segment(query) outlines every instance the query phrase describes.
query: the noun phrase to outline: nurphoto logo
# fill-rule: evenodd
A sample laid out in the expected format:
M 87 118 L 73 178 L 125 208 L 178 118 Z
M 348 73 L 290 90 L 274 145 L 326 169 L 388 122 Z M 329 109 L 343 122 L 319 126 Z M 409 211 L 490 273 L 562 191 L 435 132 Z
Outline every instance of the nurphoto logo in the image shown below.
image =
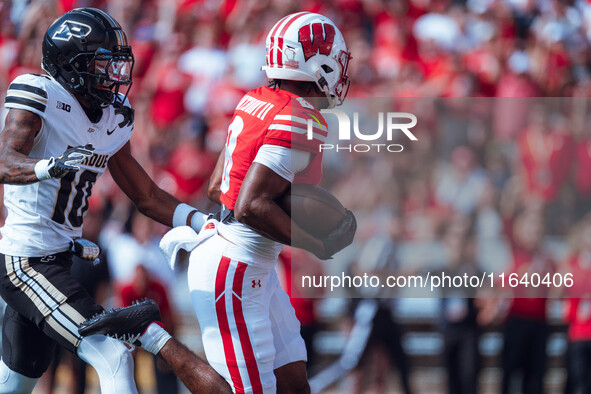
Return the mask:
M 320 114 L 325 115 L 329 114 L 336 116 L 338 123 L 338 141 L 351 141 L 354 135 L 356 139 L 367 142 L 367 143 L 351 144 L 319 144 L 319 152 L 329 150 L 355 152 L 363 153 L 373 151 L 379 152 L 384 151 L 394 153 L 401 152 L 405 149 L 403 145 L 395 143 L 391 143 L 394 139 L 400 137 L 398 133 L 402 132 L 410 141 L 418 141 L 417 137 L 409 130 L 417 125 L 417 118 L 413 113 L 399 112 L 378 112 L 378 130 L 372 133 L 360 131 L 359 112 L 353 112 L 353 127 L 351 127 L 351 121 L 349 115 L 342 111 L 334 109 L 322 109 Z M 307 126 L 307 139 L 312 140 L 314 136 L 313 125 L 314 120 L 309 119 Z M 377 141 L 383 140 L 385 135 L 386 143 L 377 143 Z M 374 141 L 374 143 L 368 143 L 370 141 Z

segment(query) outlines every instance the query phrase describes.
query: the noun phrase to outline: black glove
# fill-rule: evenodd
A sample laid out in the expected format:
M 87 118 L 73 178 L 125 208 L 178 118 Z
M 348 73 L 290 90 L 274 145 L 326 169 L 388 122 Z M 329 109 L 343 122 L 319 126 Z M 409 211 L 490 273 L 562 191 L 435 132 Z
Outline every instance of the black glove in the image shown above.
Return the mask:
M 96 244 L 88 240 L 81 238 L 77 238 L 72 243 L 71 250 L 75 255 L 84 260 L 91 261 L 96 266 L 100 261 L 98 258 L 100 254 L 100 247 Z
M 134 121 L 134 109 L 128 106 L 121 105 L 116 107 L 114 111 L 116 115 L 122 115 L 124 120 L 119 123 L 118 124 L 119 128 L 122 128 L 126 126 L 130 126 L 133 125 Z
M 95 148 L 90 144 L 83 146 L 79 146 L 67 149 L 64 153 L 57 158 L 50 158 L 47 162 L 46 172 L 50 178 L 61 178 L 69 172 L 74 172 L 80 169 L 76 164 L 79 164 L 87 158 L 92 156 Z
M 357 227 L 356 219 L 352 211 L 346 210 L 346 213 L 340 226 L 329 234 L 326 238 L 322 240 L 324 244 L 324 254 L 316 256 L 323 260 L 330 259 L 335 254 L 352 243 Z

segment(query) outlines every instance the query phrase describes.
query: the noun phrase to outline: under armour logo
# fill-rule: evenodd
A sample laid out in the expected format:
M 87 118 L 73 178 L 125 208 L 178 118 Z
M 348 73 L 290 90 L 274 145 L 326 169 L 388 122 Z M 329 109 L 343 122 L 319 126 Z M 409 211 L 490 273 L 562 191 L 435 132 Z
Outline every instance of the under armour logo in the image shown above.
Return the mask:
M 261 285 L 261 281 L 260 278 L 257 282 L 257 280 L 252 280 L 252 288 L 255 288 L 257 285 L 260 289 Z

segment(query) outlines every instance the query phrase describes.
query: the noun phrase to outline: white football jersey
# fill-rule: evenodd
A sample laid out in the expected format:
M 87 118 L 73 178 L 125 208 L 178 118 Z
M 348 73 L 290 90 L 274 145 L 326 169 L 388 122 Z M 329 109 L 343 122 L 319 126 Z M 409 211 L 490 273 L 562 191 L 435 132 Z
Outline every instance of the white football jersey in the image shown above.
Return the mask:
M 106 170 L 108 159 L 120 149 L 131 137 L 133 130 L 133 125 L 121 128 L 117 125 L 123 120 L 123 115 L 116 115 L 112 106 L 103 109 L 102 117 L 98 123 L 91 123 L 84 111 L 73 95 L 48 75 L 25 74 L 16 78 L 9 87 L 5 102 L 5 107 L 27 110 L 39 115 L 43 120 L 41 129 L 35 138 L 33 147 L 29 155 L 33 158 L 46 159 L 60 156 L 67 148 L 81 145 L 92 144 L 95 149 L 94 155 L 81 163 L 79 171 L 69 173 L 61 179 L 49 179 L 27 185 L 4 185 L 4 203 L 8 212 L 4 227 L 1 230 L 0 253 L 15 256 L 39 257 L 69 250 L 71 240 L 81 236 L 83 219 L 86 212 L 93 185 L 101 174 Z

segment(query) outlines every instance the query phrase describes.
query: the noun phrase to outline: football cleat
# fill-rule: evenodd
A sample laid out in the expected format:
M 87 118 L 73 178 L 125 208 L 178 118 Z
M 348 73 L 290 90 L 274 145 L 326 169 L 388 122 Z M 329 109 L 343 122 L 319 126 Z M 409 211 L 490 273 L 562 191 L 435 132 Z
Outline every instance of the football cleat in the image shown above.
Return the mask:
M 130 306 L 105 311 L 87 320 L 80 325 L 79 330 L 80 335 L 87 336 L 98 334 L 102 334 L 132 345 L 141 345 L 138 339 L 152 322 L 161 322 L 161 315 L 157 304 L 152 300 L 146 298 L 135 302 Z

